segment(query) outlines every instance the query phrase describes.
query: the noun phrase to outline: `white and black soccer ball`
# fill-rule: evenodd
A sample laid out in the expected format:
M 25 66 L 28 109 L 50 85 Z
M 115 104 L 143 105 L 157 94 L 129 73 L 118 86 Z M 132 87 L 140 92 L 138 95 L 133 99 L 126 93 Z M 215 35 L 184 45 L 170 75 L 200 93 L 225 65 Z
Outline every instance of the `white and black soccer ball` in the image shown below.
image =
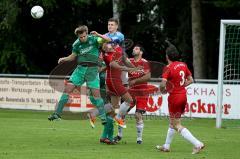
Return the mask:
M 31 16 L 36 19 L 37 19 L 41 18 L 44 14 L 44 11 L 42 7 L 40 6 L 34 6 L 33 8 L 32 6 L 31 12 Z

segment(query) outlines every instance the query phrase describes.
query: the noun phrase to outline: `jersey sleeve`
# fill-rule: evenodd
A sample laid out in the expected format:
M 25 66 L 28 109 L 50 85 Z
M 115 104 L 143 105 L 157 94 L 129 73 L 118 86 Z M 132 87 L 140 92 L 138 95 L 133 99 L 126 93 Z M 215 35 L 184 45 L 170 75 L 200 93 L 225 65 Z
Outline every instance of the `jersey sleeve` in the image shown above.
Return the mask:
M 144 73 L 146 74 L 150 72 L 151 72 L 150 69 L 150 65 L 148 61 L 145 61 L 143 64 Z
M 170 70 L 169 66 L 165 66 L 163 69 L 162 78 L 167 80 L 169 78 L 170 74 Z
M 95 36 L 92 35 L 88 37 L 93 41 L 94 41 L 94 45 L 98 47 L 99 49 L 100 45 L 100 44 L 102 40 L 101 41 L 102 38 Z
M 118 36 L 121 43 L 122 42 L 124 41 L 124 35 L 123 34 L 119 32 Z
M 107 42 L 105 40 L 100 37 L 98 37 L 97 40 L 98 45 L 100 46 L 105 42 Z
M 77 39 L 72 45 L 72 53 L 76 54 L 77 55 L 78 55 L 78 51 L 79 51 L 77 48 L 79 40 Z

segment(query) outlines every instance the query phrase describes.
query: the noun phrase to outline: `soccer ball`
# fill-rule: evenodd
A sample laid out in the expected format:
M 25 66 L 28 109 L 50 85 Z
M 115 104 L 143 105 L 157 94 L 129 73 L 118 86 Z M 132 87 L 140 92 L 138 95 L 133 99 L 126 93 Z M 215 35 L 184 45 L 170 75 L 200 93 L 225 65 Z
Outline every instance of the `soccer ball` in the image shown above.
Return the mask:
M 40 6 L 34 6 L 33 8 L 32 6 L 31 12 L 31 16 L 36 19 L 38 19 L 42 17 L 44 13 L 44 11 L 42 7 Z

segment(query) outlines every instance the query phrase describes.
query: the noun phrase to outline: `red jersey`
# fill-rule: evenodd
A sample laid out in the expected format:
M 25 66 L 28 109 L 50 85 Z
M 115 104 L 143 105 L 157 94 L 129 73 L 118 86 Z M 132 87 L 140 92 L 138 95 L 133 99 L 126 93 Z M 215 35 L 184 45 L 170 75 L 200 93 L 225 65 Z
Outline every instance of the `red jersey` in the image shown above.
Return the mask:
M 128 73 L 129 81 L 133 80 L 134 79 L 139 78 L 143 76 L 149 72 L 150 72 L 150 69 L 148 61 L 143 58 L 142 57 L 139 61 L 135 61 L 134 58 L 130 58 L 130 62 L 136 67 L 140 66 L 144 68 L 143 69 L 135 71 L 130 73 L 130 72 Z M 143 82 L 145 83 L 141 83 L 141 84 L 145 84 L 148 82 Z
M 176 62 L 173 62 L 167 66 L 166 66 L 165 70 L 162 75 L 162 78 L 167 80 L 167 91 L 171 94 L 181 94 L 186 93 L 185 85 L 185 81 L 187 78 L 187 77 L 192 75 L 188 68 L 186 64 L 182 62 L 174 61 Z
M 121 72 L 123 72 L 119 69 L 115 69 L 117 68 L 110 67 L 110 63 L 113 61 L 116 61 L 120 63 L 122 62 L 122 49 L 120 47 L 116 47 L 118 48 L 115 48 L 115 52 L 105 52 L 107 53 L 103 54 L 103 58 L 105 63 L 107 67 L 106 73 L 107 72 L 106 78 L 111 79 L 109 78 L 113 78 L 120 79 L 121 77 Z

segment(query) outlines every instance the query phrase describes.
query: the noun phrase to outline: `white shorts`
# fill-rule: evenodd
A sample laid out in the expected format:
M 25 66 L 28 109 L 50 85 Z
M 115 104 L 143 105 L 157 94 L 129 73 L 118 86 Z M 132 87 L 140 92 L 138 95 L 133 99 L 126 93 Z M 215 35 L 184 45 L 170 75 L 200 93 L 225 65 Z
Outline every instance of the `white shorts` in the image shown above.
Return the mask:
M 129 84 L 128 83 L 128 72 L 124 71 L 123 70 L 121 74 L 121 78 L 123 85 Z

